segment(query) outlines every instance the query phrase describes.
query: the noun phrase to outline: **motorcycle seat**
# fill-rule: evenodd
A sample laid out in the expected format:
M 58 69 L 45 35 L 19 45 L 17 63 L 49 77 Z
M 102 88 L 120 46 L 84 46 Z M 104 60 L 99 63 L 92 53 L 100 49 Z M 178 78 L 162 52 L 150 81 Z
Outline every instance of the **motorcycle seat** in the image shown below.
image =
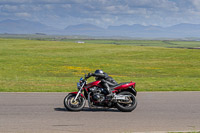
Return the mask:
M 130 83 L 128 82 L 122 82 L 124 83 L 117 84 L 113 86 L 110 87 L 111 90 L 114 90 L 114 88 L 118 87 L 125 84 Z

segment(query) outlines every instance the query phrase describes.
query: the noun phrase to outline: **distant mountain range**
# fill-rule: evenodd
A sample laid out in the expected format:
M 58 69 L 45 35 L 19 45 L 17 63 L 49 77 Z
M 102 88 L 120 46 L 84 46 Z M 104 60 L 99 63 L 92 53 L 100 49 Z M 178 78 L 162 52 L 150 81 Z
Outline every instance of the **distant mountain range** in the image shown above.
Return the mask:
M 162 38 L 160 37 L 169 38 L 175 38 L 196 37 L 200 37 L 200 24 L 191 24 L 183 23 L 176 25 L 168 27 L 152 26 L 154 25 L 145 26 L 138 24 L 130 25 L 110 26 L 107 28 L 102 28 L 95 25 L 89 24 L 85 24 L 73 25 L 69 26 L 64 29 L 59 29 L 42 24 L 38 22 L 36 22 L 20 19 L 22 20 L 12 20 L 8 19 L 6 20 L 0 21 L 0 33 L 3 34 L 5 33 L 10 34 L 30 34 L 41 33 L 51 35 L 75 35 L 94 36 L 111 37 L 115 36 L 126 37 L 149 38 Z

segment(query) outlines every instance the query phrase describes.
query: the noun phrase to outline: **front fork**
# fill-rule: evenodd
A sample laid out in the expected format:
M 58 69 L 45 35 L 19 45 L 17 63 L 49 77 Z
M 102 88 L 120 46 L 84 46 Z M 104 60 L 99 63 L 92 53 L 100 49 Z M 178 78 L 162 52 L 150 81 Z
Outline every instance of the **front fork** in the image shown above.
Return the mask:
M 82 90 L 83 89 L 80 89 L 77 94 L 73 101 L 74 103 L 76 101 Z
M 85 81 L 79 90 L 76 96 L 73 101 L 74 102 L 75 102 L 82 91 L 83 88 L 86 82 Z

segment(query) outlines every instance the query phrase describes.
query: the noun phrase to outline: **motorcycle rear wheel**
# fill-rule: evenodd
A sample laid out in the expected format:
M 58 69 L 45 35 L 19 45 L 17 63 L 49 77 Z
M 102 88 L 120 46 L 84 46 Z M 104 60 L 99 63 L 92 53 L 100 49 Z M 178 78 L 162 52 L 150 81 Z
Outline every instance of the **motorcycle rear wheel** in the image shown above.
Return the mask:
M 121 111 L 124 112 L 129 112 L 133 111 L 136 107 L 137 105 L 137 101 L 135 97 L 131 92 L 125 91 L 118 94 L 119 95 L 131 95 L 130 99 L 131 101 L 131 103 L 130 104 L 122 103 L 117 102 L 116 104 L 116 108 Z
M 76 96 L 76 94 L 68 94 L 64 99 L 64 105 L 67 110 L 72 111 L 78 111 L 82 110 L 85 105 L 86 101 L 84 97 L 80 96 L 78 97 L 76 101 L 74 101 L 74 100 Z

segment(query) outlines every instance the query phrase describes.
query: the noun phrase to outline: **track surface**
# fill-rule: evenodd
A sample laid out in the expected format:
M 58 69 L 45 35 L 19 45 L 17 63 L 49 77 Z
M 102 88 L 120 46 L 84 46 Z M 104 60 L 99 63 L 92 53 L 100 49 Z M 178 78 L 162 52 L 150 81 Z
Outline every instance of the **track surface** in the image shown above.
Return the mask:
M 200 92 L 139 92 L 137 98 L 138 102 L 138 106 L 133 112 L 127 113 L 120 112 L 115 109 L 99 109 L 91 110 L 86 107 L 83 111 L 79 112 L 70 112 L 66 110 L 63 105 L 63 99 L 67 93 L 0 93 L 0 132 L 19 133 L 89 133 L 119 133 L 142 132 L 152 132 L 159 131 L 157 132 L 178 131 L 200 131 Z

